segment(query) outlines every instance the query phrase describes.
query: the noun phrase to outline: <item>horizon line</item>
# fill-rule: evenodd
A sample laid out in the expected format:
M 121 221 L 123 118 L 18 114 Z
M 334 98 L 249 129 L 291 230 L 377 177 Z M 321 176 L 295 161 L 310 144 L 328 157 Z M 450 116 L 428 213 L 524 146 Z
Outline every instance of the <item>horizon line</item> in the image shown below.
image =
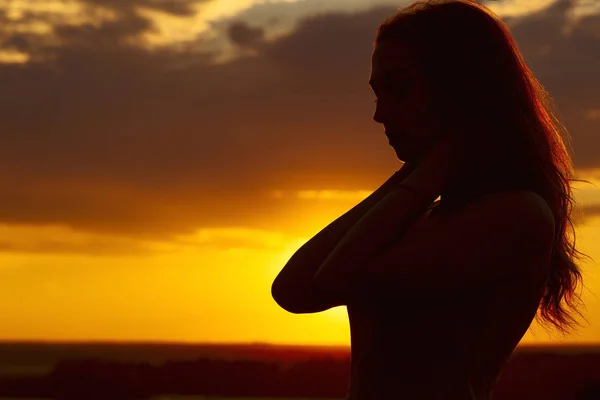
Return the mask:
M 287 343 L 276 343 L 256 341 L 248 342 L 214 342 L 202 341 L 148 340 L 141 340 L 101 339 L 0 339 L 0 345 L 37 345 L 125 345 L 177 345 L 200 346 L 213 346 L 213 347 L 226 346 L 288 347 L 303 348 L 351 348 L 350 344 L 309 344 Z M 573 348 L 596 347 L 600 346 L 600 341 L 597 342 L 557 343 L 530 343 L 520 344 L 515 348 Z

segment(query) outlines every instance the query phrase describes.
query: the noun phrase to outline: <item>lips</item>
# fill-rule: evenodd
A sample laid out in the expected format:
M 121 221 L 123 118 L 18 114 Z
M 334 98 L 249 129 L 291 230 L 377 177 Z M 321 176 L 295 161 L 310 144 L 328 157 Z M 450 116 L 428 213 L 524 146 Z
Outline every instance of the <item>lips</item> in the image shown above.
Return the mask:
M 397 139 L 400 135 L 396 133 L 386 132 L 386 136 L 390 142 L 393 142 L 397 140 Z

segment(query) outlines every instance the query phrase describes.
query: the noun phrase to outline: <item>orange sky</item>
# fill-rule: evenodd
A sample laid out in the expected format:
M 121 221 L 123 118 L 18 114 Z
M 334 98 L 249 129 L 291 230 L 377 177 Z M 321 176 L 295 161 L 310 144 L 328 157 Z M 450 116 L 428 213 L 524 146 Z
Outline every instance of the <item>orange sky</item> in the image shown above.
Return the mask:
M 0 312 L 4 323 L 0 327 L 0 337 L 23 339 L 58 339 L 151 340 L 221 342 L 259 342 L 309 344 L 348 344 L 349 334 L 345 308 L 339 307 L 320 314 L 292 315 L 279 308 L 270 297 L 270 283 L 291 255 L 309 236 L 298 236 L 285 230 L 273 231 L 243 228 L 206 229 L 170 242 L 122 242 L 121 249 L 134 245 L 147 251 L 146 255 L 121 255 L 50 253 L 45 242 L 74 244 L 101 243 L 105 238 L 117 250 L 115 238 L 92 237 L 58 228 L 2 229 L 2 236 L 18 237 L 22 243 L 39 244 L 39 253 L 13 251 L 0 257 L 1 271 L 0 290 L 4 298 Z M 307 232 L 316 232 L 315 226 L 323 226 L 355 203 L 364 194 L 348 192 L 314 198 L 306 195 L 306 209 L 323 209 L 322 215 L 315 214 L 307 224 L 289 217 L 274 216 L 288 221 L 296 228 L 305 227 Z M 567 343 L 596 341 L 600 333 L 600 300 L 592 293 L 600 293 L 600 275 L 595 264 L 587 264 L 585 268 L 586 284 L 591 292 L 585 296 L 591 325 L 568 339 Z M 578 242 L 582 251 L 600 260 L 600 218 L 594 218 L 578 229 Z M 524 342 L 557 342 L 539 330 L 537 338 L 529 333 Z
M 176 4 L 134 0 L 108 3 L 101 7 L 91 0 L 0 1 L 9 18 L 0 31 L 0 119 L 3 130 L 0 141 L 0 273 L 0 339 L 40 340 L 128 340 L 321 344 L 349 344 L 348 320 L 343 307 L 312 315 L 292 315 L 279 308 L 270 296 L 270 284 L 294 251 L 318 231 L 369 194 L 399 166 L 380 128 L 371 119 L 373 110 L 367 82 L 371 41 L 377 24 L 394 9 L 391 1 L 352 0 L 344 4 L 332 0 L 279 2 L 187 0 Z M 545 1 L 514 1 L 494 6 L 508 18 L 521 50 L 555 98 L 572 136 L 578 177 L 591 180 L 597 185 L 577 184 L 576 198 L 588 215 L 577 229 L 579 249 L 600 261 L 600 141 L 597 133 L 600 126 L 600 52 L 593 53 L 600 39 L 591 40 L 600 24 L 594 9 L 573 8 L 569 14 Z M 600 341 L 600 271 L 597 263 L 584 264 L 588 326 L 565 340 L 569 343 Z M 558 343 L 539 329 L 537 337 L 528 332 L 523 342 Z M 560 32 L 567 25 L 572 31 L 567 37 Z

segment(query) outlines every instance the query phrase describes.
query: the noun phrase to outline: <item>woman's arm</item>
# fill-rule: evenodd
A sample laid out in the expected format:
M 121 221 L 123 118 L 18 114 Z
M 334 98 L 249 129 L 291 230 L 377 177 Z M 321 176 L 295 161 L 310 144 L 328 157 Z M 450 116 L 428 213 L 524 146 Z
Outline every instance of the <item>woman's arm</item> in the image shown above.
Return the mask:
M 361 273 L 371 260 L 385 251 L 389 245 L 403 235 L 418 217 L 422 215 L 443 190 L 458 177 L 459 166 L 464 153 L 464 137 L 460 134 L 447 134 L 434 143 L 411 173 L 393 190 L 373 208 L 365 214 L 341 240 L 316 272 L 312 280 L 313 290 L 319 292 L 336 293 L 336 297 L 347 304 L 357 296 L 364 295 L 356 291 L 371 286 L 363 280 L 369 278 L 369 273 Z
M 437 196 L 425 198 L 399 185 L 398 188 L 392 191 L 374 207 L 364 215 L 342 239 L 328 256 L 313 277 L 312 284 L 317 292 L 321 291 L 335 294 L 344 304 L 348 304 L 356 294 L 355 283 L 368 275 L 361 273 L 368 260 L 373 259 L 395 241 L 399 240 L 417 218 L 425 212 Z
M 343 304 L 342 299 L 336 297 L 333 292 L 316 292 L 312 290 L 311 282 L 318 269 L 347 232 L 370 210 L 386 196 L 396 188 L 399 183 L 409 175 L 413 168 L 406 163 L 402 168 L 391 176 L 388 180 L 369 196 L 357 205 L 330 224 L 302 246 L 289 260 L 273 282 L 271 292 L 274 299 L 282 308 L 293 313 L 301 313 L 318 312 Z
M 473 200 L 441 228 L 430 230 L 427 235 L 406 245 L 398 244 L 373 255 L 369 255 L 369 249 L 364 247 L 367 242 L 371 251 L 386 242 L 385 234 L 377 234 L 375 239 L 365 233 L 367 215 L 345 236 L 322 266 L 314 280 L 314 285 L 347 299 L 378 299 L 384 301 L 399 294 L 455 292 L 470 287 L 480 287 L 489 283 L 509 280 L 518 281 L 524 284 L 538 283 L 546 273 L 551 260 L 555 229 L 553 213 L 540 195 L 527 190 L 514 190 L 486 195 Z M 375 224 L 377 219 L 368 219 L 369 224 Z

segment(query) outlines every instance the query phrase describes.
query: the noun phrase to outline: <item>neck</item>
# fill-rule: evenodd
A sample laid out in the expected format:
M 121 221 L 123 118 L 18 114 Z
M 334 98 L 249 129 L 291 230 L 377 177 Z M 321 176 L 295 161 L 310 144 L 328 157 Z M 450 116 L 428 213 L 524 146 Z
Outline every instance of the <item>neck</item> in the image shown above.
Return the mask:
M 468 202 L 473 195 L 474 197 L 473 189 L 465 184 L 456 184 L 445 189 L 441 192 L 440 199 L 440 206 L 445 208 L 448 207 L 453 207 Z
M 487 194 L 496 192 L 501 190 L 501 185 L 492 181 L 490 177 L 478 176 L 467 176 L 456 181 L 441 192 L 440 207 L 444 209 L 460 207 L 475 199 Z

